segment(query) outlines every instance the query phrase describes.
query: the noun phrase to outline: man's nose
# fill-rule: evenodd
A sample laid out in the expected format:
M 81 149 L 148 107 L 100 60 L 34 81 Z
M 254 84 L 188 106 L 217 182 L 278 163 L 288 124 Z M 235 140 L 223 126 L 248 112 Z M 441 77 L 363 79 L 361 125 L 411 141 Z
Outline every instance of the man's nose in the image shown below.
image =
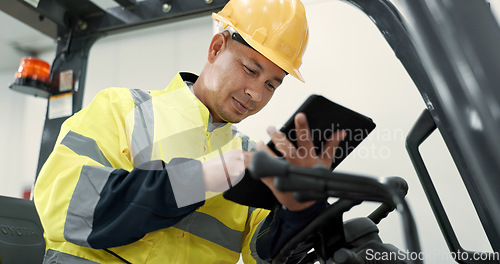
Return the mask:
M 263 89 L 262 85 L 258 85 L 257 83 L 251 83 L 247 85 L 245 92 L 248 96 L 250 96 L 253 101 L 261 101 L 262 97 Z

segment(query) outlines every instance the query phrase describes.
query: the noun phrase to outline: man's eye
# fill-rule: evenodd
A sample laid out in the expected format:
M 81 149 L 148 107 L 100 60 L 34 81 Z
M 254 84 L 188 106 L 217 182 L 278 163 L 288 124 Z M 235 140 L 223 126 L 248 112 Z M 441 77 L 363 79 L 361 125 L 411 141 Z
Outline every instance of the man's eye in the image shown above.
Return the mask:
M 268 82 L 267 81 L 267 85 L 270 90 L 273 91 L 276 89 L 274 85 L 272 83 Z
M 250 74 L 255 74 L 256 72 L 250 68 L 245 65 L 244 66 L 245 70 Z

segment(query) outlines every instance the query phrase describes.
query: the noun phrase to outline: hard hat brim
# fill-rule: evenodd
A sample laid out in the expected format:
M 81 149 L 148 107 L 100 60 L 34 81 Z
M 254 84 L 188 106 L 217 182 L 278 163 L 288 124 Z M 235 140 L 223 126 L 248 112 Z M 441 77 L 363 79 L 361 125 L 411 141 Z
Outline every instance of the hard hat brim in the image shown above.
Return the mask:
M 217 21 L 223 22 L 226 26 L 222 26 L 225 28 L 229 26 L 235 29 L 248 44 L 255 50 L 261 54 L 283 70 L 296 78 L 305 84 L 305 81 L 302 75 L 298 69 L 292 65 L 284 58 L 275 53 L 272 49 L 256 41 L 250 36 L 238 30 L 238 27 L 234 25 L 224 17 L 223 17 L 216 13 L 212 13 L 212 17 Z

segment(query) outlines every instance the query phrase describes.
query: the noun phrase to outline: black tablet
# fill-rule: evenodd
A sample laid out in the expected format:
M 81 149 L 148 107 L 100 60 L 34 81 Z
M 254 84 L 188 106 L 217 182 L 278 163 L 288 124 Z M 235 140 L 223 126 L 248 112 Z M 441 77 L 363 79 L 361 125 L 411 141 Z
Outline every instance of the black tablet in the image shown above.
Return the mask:
M 311 131 L 311 135 L 315 149 L 318 155 L 327 139 L 335 132 L 339 130 L 345 130 L 346 135 L 336 150 L 335 157 L 332 164 L 331 169 L 333 169 L 345 159 L 368 135 L 376 126 L 372 119 L 359 113 L 331 101 L 323 96 L 317 95 L 310 95 L 306 100 L 288 120 L 279 131 L 284 133 L 289 140 L 297 147 L 296 128 L 295 130 L 294 118 L 297 113 L 301 112 L 306 115 Z M 271 140 L 267 145 L 279 156 L 282 156 Z
M 333 102 L 322 96 L 316 95 L 311 95 L 295 112 L 280 130 L 297 146 L 296 141 L 294 118 L 297 113 L 302 112 L 306 114 L 315 146 L 317 150 L 321 150 L 324 143 L 336 130 L 343 129 L 346 131 L 346 136 L 337 149 L 335 155 L 331 168 L 333 169 L 366 138 L 371 131 L 375 128 L 375 123 L 369 118 L 361 114 Z M 261 181 L 251 178 L 247 169 L 245 175 L 241 181 L 223 194 L 224 198 L 245 205 L 258 208 L 272 209 L 279 204 L 272 192 Z M 275 148 L 273 143 L 269 141 L 268 145 L 277 155 L 282 156 Z

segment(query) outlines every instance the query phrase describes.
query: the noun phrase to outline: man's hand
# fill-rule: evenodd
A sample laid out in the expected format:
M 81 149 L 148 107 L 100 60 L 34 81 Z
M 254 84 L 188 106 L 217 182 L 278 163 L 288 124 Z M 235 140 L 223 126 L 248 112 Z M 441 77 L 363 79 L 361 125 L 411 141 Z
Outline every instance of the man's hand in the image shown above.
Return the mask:
M 237 150 L 232 150 L 226 153 L 221 153 L 217 156 L 207 161 L 202 164 L 203 177 L 206 191 L 218 192 L 222 192 L 237 184 L 244 175 L 244 170 L 249 167 L 250 160 L 253 153 L 243 151 L 235 149 Z
M 299 112 L 294 119 L 296 129 L 297 143 L 297 148 L 288 140 L 284 134 L 278 131 L 274 127 L 268 128 L 268 133 L 277 149 L 291 165 L 310 168 L 318 164 L 324 165 L 325 167 L 330 168 L 334 157 L 336 148 L 346 135 L 345 131 L 342 130 L 335 133 L 328 139 L 320 154 L 318 155 L 314 146 L 310 130 L 305 114 Z M 276 189 L 274 185 L 274 177 L 267 177 L 261 179 L 271 190 L 278 200 L 289 210 L 293 211 L 302 210 L 312 205 L 315 201 L 300 203 L 294 199 L 291 192 L 282 192 Z M 258 150 L 264 150 L 275 157 L 273 152 L 265 145 L 259 143 Z

